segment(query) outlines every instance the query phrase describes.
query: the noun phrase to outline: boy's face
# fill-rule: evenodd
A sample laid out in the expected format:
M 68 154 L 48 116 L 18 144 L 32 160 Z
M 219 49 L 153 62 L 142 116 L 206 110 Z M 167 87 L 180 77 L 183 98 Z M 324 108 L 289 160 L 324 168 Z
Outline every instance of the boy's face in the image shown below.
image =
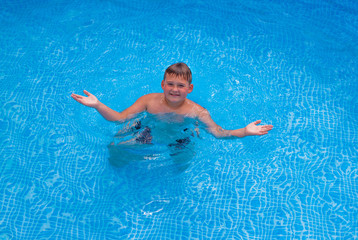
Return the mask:
M 193 88 L 193 84 L 189 84 L 188 81 L 181 77 L 171 74 L 170 75 L 166 75 L 165 80 L 163 80 L 161 84 L 166 100 L 170 102 L 171 103 L 179 103 L 185 100 L 187 95 L 188 94 L 192 92 Z

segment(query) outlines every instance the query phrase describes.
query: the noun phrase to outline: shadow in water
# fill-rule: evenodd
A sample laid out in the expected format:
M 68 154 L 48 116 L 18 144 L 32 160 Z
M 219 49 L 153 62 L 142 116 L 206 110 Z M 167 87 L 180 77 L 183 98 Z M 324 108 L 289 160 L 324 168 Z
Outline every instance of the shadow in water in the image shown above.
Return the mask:
M 139 162 L 139 161 L 143 163 L 143 165 L 150 165 L 150 169 L 163 168 L 168 168 L 165 170 L 173 170 L 178 172 L 182 172 L 186 170 L 190 165 L 191 160 L 195 155 L 194 147 L 194 143 L 189 142 L 184 146 L 180 144 L 174 143 L 166 145 L 133 143 L 131 144 L 119 144 L 115 145 L 112 143 L 108 145 L 109 155 L 109 161 L 113 166 L 118 167 L 122 167 L 132 163 Z

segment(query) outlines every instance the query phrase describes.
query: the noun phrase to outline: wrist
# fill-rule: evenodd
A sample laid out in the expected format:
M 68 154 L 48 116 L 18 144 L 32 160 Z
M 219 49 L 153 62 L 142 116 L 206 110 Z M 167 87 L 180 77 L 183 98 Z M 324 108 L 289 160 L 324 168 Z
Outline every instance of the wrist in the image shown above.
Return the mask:
M 235 137 L 242 138 L 248 135 L 246 133 L 246 128 L 239 128 L 241 129 L 231 130 L 230 131 L 230 136 Z
M 244 127 L 244 135 L 243 133 L 244 137 L 248 136 L 247 127 Z
M 101 109 L 104 105 L 105 106 L 104 104 L 99 101 L 98 101 L 91 106 L 97 110 Z

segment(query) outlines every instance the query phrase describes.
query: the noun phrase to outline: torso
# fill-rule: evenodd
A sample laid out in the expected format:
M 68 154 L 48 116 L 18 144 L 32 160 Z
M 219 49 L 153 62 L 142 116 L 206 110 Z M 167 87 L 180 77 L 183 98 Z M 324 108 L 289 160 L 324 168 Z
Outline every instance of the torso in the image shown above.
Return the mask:
M 164 93 L 153 93 L 147 95 L 146 110 L 149 113 L 154 114 L 175 113 L 180 115 L 184 115 L 186 117 L 196 118 L 199 115 L 200 111 L 201 111 L 205 110 L 201 106 L 192 101 L 188 99 L 185 99 L 183 103 L 178 107 L 174 108 L 171 108 L 167 103 L 164 97 Z

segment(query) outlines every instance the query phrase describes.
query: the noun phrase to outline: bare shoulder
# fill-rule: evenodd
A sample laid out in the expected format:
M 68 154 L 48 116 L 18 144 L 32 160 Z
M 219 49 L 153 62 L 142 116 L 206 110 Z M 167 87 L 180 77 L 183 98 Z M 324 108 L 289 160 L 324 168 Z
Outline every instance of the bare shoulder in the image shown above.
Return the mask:
M 159 112 L 161 100 L 163 98 L 163 94 L 161 93 L 152 93 L 144 95 L 137 100 L 137 101 L 140 105 L 145 106 L 146 111 L 147 111 L 150 113 L 155 114 Z
M 153 100 L 155 100 L 161 97 L 161 94 L 159 93 L 149 93 L 151 94 L 147 94 L 142 96 L 138 99 L 138 101 L 142 101 L 147 102 Z
M 204 108 L 200 105 L 191 100 L 187 99 L 186 100 L 188 104 L 188 105 L 192 106 L 195 110 L 200 110 L 198 111 L 202 110 L 201 111 L 205 109 L 206 108 Z
M 189 116 L 196 118 L 194 117 L 199 117 L 204 113 L 208 111 L 205 108 L 191 100 L 187 99 L 187 105 L 188 107 L 187 112 Z

